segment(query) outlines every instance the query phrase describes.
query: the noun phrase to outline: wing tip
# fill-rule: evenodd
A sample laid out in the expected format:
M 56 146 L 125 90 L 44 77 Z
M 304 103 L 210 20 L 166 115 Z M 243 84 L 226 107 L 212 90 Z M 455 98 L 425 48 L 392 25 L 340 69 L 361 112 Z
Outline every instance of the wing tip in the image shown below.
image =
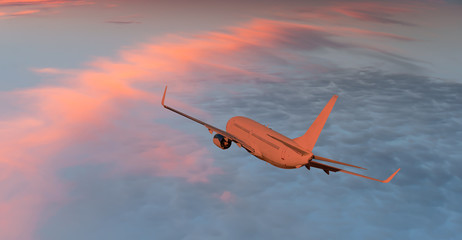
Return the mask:
M 384 183 L 387 183 L 391 181 L 394 177 L 400 170 L 400 168 L 398 168 L 391 176 L 390 174 L 390 178 L 389 176 L 386 180 L 381 181 Z
M 165 108 L 165 104 L 164 103 L 167 89 L 167 85 L 166 84 L 165 88 L 162 99 L 161 103 L 163 107 L 164 106 Z
M 390 182 L 390 180 L 394 178 L 394 177 L 400 170 L 400 168 L 397 170 L 385 180 L 382 180 L 374 178 L 367 176 L 352 172 L 346 170 L 340 169 L 339 172 L 343 172 L 349 174 L 361 177 L 372 180 L 384 183 L 386 183 Z

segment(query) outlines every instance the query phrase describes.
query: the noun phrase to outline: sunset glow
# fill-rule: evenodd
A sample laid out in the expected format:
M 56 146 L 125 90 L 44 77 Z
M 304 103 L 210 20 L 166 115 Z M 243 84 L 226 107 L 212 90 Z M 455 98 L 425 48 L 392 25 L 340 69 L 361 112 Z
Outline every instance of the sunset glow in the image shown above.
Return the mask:
M 462 88 L 460 76 L 461 52 L 460 47 L 462 6 L 455 1 L 301 1 L 278 2 L 240 1 L 217 4 L 212 1 L 198 1 L 195 6 L 186 1 L 106 1 L 0 0 L 0 69 L 2 73 L 0 139 L 0 239 L 22 240 L 51 239 L 320 239 L 370 239 L 378 236 L 387 239 L 456 239 L 462 217 L 459 204 L 461 181 L 460 177 Z M 332 95 L 339 94 L 338 111 L 333 112 L 317 145 L 325 156 L 371 168 L 372 176 L 403 168 L 386 187 L 335 173 L 327 179 L 322 171 L 272 169 L 234 145 L 226 151 L 216 148 L 206 128 L 175 116 L 160 106 L 163 88 L 168 84 L 171 90 L 169 102 L 182 110 L 224 129 L 227 119 L 236 116 L 251 117 L 293 138 L 303 134 Z M 308 236 L 299 229 L 312 229 Z

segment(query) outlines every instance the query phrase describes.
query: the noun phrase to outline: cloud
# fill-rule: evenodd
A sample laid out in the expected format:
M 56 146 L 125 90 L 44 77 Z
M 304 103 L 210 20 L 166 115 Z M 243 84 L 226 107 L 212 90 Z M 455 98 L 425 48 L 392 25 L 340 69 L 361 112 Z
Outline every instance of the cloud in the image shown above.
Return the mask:
M 344 42 L 337 37 L 352 29 L 326 29 L 313 25 L 261 19 L 256 19 L 249 23 L 219 31 L 187 36 L 168 36 L 121 51 L 117 59 L 99 58 L 89 63 L 85 69 L 75 69 L 60 76 L 61 70 L 52 68 L 34 69 L 37 73 L 55 74 L 63 78 L 55 84 L 45 83 L 40 87 L 7 93 L 2 104 L 12 110 L 1 122 L 0 156 L 3 166 L 0 171 L 1 186 L 0 209 L 4 220 L 0 226 L 0 239 L 59 239 L 82 230 L 95 229 L 95 238 L 104 238 L 114 233 L 114 239 L 126 238 L 126 227 L 142 239 L 155 235 L 173 238 L 211 236 L 234 239 L 247 236 L 261 238 L 299 237 L 297 230 L 312 226 L 319 230 L 310 233 L 310 237 L 339 237 L 339 231 L 331 231 L 330 222 L 342 229 L 354 229 L 353 221 L 344 221 L 347 216 L 368 224 L 365 232 L 377 231 L 388 236 L 403 236 L 403 226 L 421 234 L 428 233 L 417 224 L 428 225 L 425 220 L 414 219 L 415 213 L 421 210 L 436 220 L 437 233 L 454 234 L 443 223 L 445 216 L 457 217 L 458 205 L 450 201 L 447 189 L 437 190 L 440 186 L 458 189 L 461 180 L 457 178 L 457 151 L 448 147 L 456 139 L 454 128 L 459 123 L 458 84 L 434 83 L 432 79 L 410 74 L 403 75 L 367 70 L 346 70 L 335 65 L 331 59 L 313 55 L 330 51 L 343 52 L 347 54 L 361 50 L 384 62 L 416 64 L 413 60 L 396 54 L 391 57 L 381 50 Z M 163 87 L 167 82 L 170 88 L 168 103 L 208 122 L 224 122 L 232 115 L 246 115 L 264 123 L 264 119 L 272 119 L 269 125 L 293 138 L 307 129 L 310 115 L 315 117 L 327 99 L 334 93 L 340 94 L 340 100 L 315 150 L 339 161 L 371 159 L 367 166 L 371 175 L 385 174 L 384 170 L 402 167 L 402 171 L 390 185 L 378 187 L 346 175 L 324 176 L 322 172 L 285 171 L 264 165 L 240 149 L 231 149 L 226 153 L 213 147 L 206 129 L 163 109 L 159 104 Z M 429 146 L 450 154 L 442 167 L 436 162 L 422 164 L 420 158 L 438 157 Z M 384 206 L 393 206 L 385 220 L 377 219 L 370 213 L 385 212 Z M 425 198 L 430 193 L 429 201 L 420 201 L 412 209 L 394 196 L 413 202 Z M 146 235 L 133 225 L 126 226 L 124 220 L 148 222 L 140 225 Z M 377 37 L 404 40 L 394 35 L 363 32 Z M 265 231 L 268 225 L 278 226 L 282 223 L 294 223 Z M 351 232 L 351 236 L 370 236 L 357 230 Z M 399 231 L 395 233 L 381 227 L 383 223 Z M 443 213 L 437 209 L 442 200 L 446 207 Z M 220 201 L 231 202 L 225 212 Z M 431 123 L 438 123 L 438 128 L 427 128 Z M 209 115 L 199 110 L 199 106 L 210 111 Z M 79 233 L 68 238 L 82 239 Z M 428 114 L 428 109 L 443 116 Z M 370 57 L 360 53 L 355 58 Z M 434 142 L 434 136 L 442 142 Z
M 126 20 L 128 21 L 118 20 L 110 20 L 105 22 L 108 22 L 106 23 L 119 24 L 137 24 L 142 23 L 138 21 L 134 21 Z
M 340 8 L 336 10 L 336 11 L 346 16 L 354 18 L 360 20 L 380 23 L 389 24 L 396 24 L 408 26 L 415 26 L 415 24 L 410 23 L 403 21 L 393 19 L 391 14 L 386 12 L 382 12 L 366 10 L 362 8 Z
M 0 18 L 6 19 L 5 18 L 25 16 L 32 15 L 39 13 L 43 14 L 44 10 L 51 8 L 56 8 L 66 6 L 75 6 L 90 5 L 95 3 L 88 1 L 58 0 L 31 0 L 27 1 L 19 0 L 0 0 L 0 8 L 7 9 L 15 9 L 8 12 L 0 12 Z
M 369 36 L 381 38 L 386 38 L 403 41 L 415 41 L 415 39 L 413 38 L 399 35 L 390 33 L 373 31 L 356 28 L 346 27 L 336 27 L 330 28 L 332 27 L 327 27 L 324 29 L 328 30 L 333 29 L 331 30 L 340 34 L 344 34 L 348 35 L 357 34 L 365 36 Z
M 162 42 L 143 45 L 133 49 L 122 51 L 118 60 L 98 59 L 91 63 L 89 69 L 71 70 L 57 86 L 46 86 L 9 93 L 7 98 L 20 108 L 2 121 L 1 153 L 3 166 L 0 174 L 4 180 L 2 190 L 2 216 L 9 221 L 2 224 L 2 238 L 32 239 L 42 217 L 53 206 L 65 204 L 68 188 L 59 173 L 73 166 L 99 164 L 108 165 L 107 177 L 131 174 L 145 174 L 163 177 L 184 179 L 190 182 L 208 182 L 210 177 L 223 172 L 213 165 L 213 161 L 205 147 L 196 143 L 190 134 L 176 131 L 164 124 L 152 122 L 161 121 L 167 114 L 158 104 L 161 88 L 167 78 L 175 92 L 198 94 L 199 89 L 191 88 L 192 83 L 199 81 L 224 83 L 258 81 L 274 81 L 275 78 L 265 73 L 259 73 L 238 66 L 258 58 L 278 62 L 280 58 L 258 45 L 259 40 L 277 46 L 288 46 L 291 39 L 272 34 L 287 31 L 285 27 L 261 22 L 220 34 L 213 33 L 191 38 L 170 37 Z M 50 68 L 32 69 L 39 73 L 61 73 L 61 70 Z M 194 113 L 194 108 L 171 99 L 170 103 Z M 240 63 L 238 55 L 245 52 L 249 58 Z M 327 37 L 313 30 L 313 37 L 317 39 Z M 322 46 L 322 42 L 317 42 L 308 49 Z M 146 114 L 145 107 L 152 109 L 152 114 Z M 268 34 L 260 36 L 262 29 L 266 29 Z M 325 45 L 336 45 L 330 41 L 326 41 Z M 304 38 L 310 37 L 308 28 Z M 243 37 L 251 42 L 241 42 Z M 23 189 L 15 191 L 5 189 Z M 207 81 L 202 79 L 216 79 Z
M 20 16 L 33 14 L 39 12 L 39 10 L 25 10 L 27 11 L 22 11 L 11 13 L 10 13 L 6 16 Z
M 224 191 L 219 197 L 219 199 L 225 203 L 233 203 L 237 200 L 234 198 L 236 198 L 232 193 L 228 191 Z
M 138 24 L 142 22 L 135 19 L 137 19 L 143 18 L 139 15 L 129 15 L 127 16 L 123 16 L 113 19 L 106 21 L 106 23 L 119 24 L 125 25 L 130 24 Z
M 20 16 L 31 15 L 40 12 L 40 10 L 25 10 L 23 11 L 11 12 L 7 13 L 3 12 L 0 12 L 0 17 L 16 17 Z
M 365 174 L 383 178 L 401 166 L 401 172 L 387 185 L 380 185 L 344 174 L 325 175 L 322 171 L 300 169 L 289 172 L 264 166 L 262 162 L 250 157 L 242 160 L 237 157 L 233 158 L 237 163 L 226 169 L 231 172 L 236 171 L 227 180 L 226 188 L 240 199 L 238 206 L 229 211 L 235 211 L 236 218 L 223 214 L 223 231 L 257 235 L 264 238 L 277 239 L 288 232 L 295 232 L 288 237 L 296 238 L 301 237 L 295 230 L 310 226 L 318 231 L 305 236 L 315 238 L 367 237 L 377 234 L 393 238 L 406 237 L 409 231 L 425 240 L 437 237 L 450 238 L 456 236 L 458 229 L 446 219 L 460 219 L 460 207 L 454 200 L 454 189 L 462 183 L 457 173 L 462 167 L 458 160 L 462 154 L 457 140 L 460 134 L 459 127 L 462 115 L 460 98 L 461 84 L 439 81 L 428 77 L 411 74 L 389 74 L 376 69 L 338 69 L 329 73 L 299 78 L 287 73 L 285 83 L 261 83 L 252 93 L 241 93 L 225 102 L 206 104 L 212 109 L 226 109 L 224 119 L 236 112 L 265 124 L 290 137 L 301 136 L 333 94 L 339 94 L 339 98 L 314 150 L 315 154 L 369 168 Z M 267 232 L 264 225 L 258 223 L 277 215 L 277 221 L 288 222 L 283 228 L 275 228 Z M 354 229 L 357 224 L 365 227 L 344 233 L 344 229 Z M 328 223 L 336 225 L 335 232 Z M 238 165 L 245 164 L 248 170 Z M 251 231 L 245 226 L 252 226 Z M 282 207 L 289 205 L 293 208 Z
M 39 74 L 54 75 L 69 74 L 76 73 L 69 70 L 65 70 L 54 68 L 33 68 L 29 70 Z
M 0 3 L 0 7 L 8 7 L 29 6 L 49 6 L 47 7 L 60 6 L 65 4 L 76 5 L 83 5 L 92 4 L 95 2 L 85 1 L 61 0 L 30 0 L 26 1 L 22 0 L 1 0 Z
M 282 18 L 298 20 L 306 20 L 324 23 L 327 22 L 333 24 L 339 21 L 346 20 L 349 18 L 367 22 L 401 25 L 407 27 L 412 26 L 416 26 L 415 24 L 404 20 L 399 20 L 402 15 L 417 11 L 428 6 L 425 4 L 416 5 L 411 2 L 400 2 L 390 1 L 385 4 L 375 1 L 351 1 L 347 3 L 340 1 L 330 1 L 323 4 L 313 4 L 312 6 L 304 8 L 299 8 L 295 11 L 283 12 L 276 13 L 275 16 Z

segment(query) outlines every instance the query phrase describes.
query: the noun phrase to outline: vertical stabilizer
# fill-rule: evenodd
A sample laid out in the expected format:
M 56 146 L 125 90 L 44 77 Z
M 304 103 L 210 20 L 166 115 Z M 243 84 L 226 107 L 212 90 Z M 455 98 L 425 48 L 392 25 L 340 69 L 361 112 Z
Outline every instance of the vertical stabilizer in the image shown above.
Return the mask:
M 319 136 L 332 109 L 338 97 L 337 95 L 334 95 L 329 101 L 324 108 L 310 127 L 303 136 L 293 139 L 294 141 L 302 147 L 310 151 L 312 151 L 313 147 L 314 147 Z

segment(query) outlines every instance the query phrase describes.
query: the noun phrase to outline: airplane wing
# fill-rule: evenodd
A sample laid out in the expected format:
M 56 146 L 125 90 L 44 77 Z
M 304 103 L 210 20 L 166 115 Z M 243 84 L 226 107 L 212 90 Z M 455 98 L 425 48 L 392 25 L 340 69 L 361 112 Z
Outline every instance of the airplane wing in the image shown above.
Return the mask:
M 319 162 L 314 161 L 310 161 L 309 164 L 305 165 L 305 166 L 309 171 L 311 166 L 312 167 L 323 169 L 328 175 L 330 171 L 333 172 L 342 172 L 353 175 L 380 182 L 387 183 L 400 171 L 400 168 L 397 170 L 385 180 L 381 180 L 370 177 L 356 173 L 345 170 L 331 166 L 319 163 Z
M 209 131 L 212 135 L 214 131 L 233 141 L 240 147 L 242 146 L 243 147 L 251 153 L 255 153 L 255 150 L 250 146 L 233 135 L 225 131 L 206 123 L 198 119 L 181 112 L 168 106 L 164 104 L 167 89 L 166 85 L 164 92 L 161 103 L 163 107 L 176 113 L 194 121 L 205 126 Z

